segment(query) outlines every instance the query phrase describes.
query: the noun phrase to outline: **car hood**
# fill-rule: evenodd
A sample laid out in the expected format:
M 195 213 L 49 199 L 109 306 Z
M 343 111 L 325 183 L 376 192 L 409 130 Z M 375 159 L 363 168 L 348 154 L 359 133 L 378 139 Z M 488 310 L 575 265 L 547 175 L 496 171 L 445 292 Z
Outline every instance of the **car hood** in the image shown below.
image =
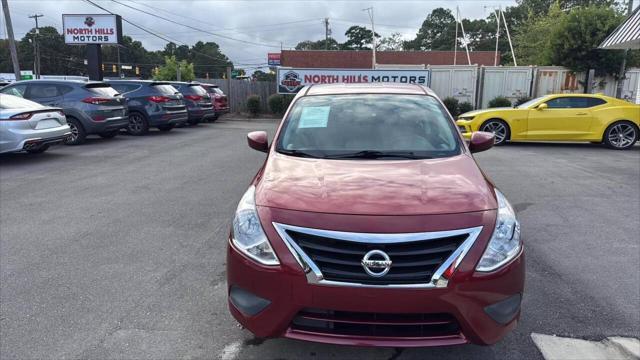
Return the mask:
M 502 107 L 498 108 L 493 108 L 477 110 L 472 111 L 462 114 L 458 116 L 458 119 L 465 117 L 474 117 L 483 114 L 498 111 L 512 110 L 515 108 L 507 107 Z
M 301 158 L 279 154 L 274 152 L 266 163 L 261 177 L 257 183 L 256 196 L 256 205 L 302 211 L 326 213 L 370 215 L 416 215 L 461 213 L 496 209 L 496 202 L 492 185 L 487 181 L 471 156 L 463 155 L 440 159 L 414 160 L 336 160 Z

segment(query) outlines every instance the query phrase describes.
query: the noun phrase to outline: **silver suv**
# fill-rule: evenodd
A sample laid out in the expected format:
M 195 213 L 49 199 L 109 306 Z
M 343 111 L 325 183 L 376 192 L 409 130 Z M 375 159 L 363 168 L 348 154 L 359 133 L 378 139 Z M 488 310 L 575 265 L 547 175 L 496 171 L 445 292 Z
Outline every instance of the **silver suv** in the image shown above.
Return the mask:
M 32 80 L 28 81 L 20 81 L 6 86 L 0 89 L 0 93 L 22 97 L 46 106 L 62 108 L 66 115 L 66 119 L 72 134 L 67 144 L 74 145 L 83 143 L 87 135 L 97 134 L 105 138 L 110 138 L 116 136 L 120 129 L 126 129 L 129 123 L 128 112 L 125 100 L 109 84 L 102 82 L 90 82 L 67 80 Z

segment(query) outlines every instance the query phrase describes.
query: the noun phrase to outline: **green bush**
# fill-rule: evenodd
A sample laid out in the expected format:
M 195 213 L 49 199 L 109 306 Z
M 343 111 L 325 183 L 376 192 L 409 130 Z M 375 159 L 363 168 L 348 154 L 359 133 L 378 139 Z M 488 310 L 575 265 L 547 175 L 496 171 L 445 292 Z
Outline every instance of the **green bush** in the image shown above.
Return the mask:
M 521 105 L 522 104 L 530 100 L 531 100 L 531 98 L 526 96 L 522 96 L 517 99 L 514 105 L 515 106 Z
M 443 100 L 443 102 L 445 106 L 453 117 L 455 117 L 460 114 L 459 113 L 459 108 L 458 110 L 459 103 L 458 99 L 457 99 L 453 97 L 448 97 Z
M 278 94 L 274 94 L 268 97 L 268 105 L 272 113 L 276 114 L 280 114 L 284 113 L 285 110 L 284 105 L 284 99 L 282 95 Z
M 458 105 L 458 110 L 459 114 L 463 114 L 474 110 L 474 105 L 469 102 L 463 102 Z
M 248 111 L 251 115 L 255 117 L 256 116 L 261 112 L 261 98 L 257 95 L 250 95 L 247 99 L 246 106 Z
M 283 97 L 283 107 L 284 111 L 282 112 L 286 112 L 288 109 L 295 96 L 296 95 L 282 95 Z
M 489 108 L 510 107 L 512 107 L 512 104 L 510 100 L 504 97 L 500 96 L 498 96 L 490 101 L 488 105 Z

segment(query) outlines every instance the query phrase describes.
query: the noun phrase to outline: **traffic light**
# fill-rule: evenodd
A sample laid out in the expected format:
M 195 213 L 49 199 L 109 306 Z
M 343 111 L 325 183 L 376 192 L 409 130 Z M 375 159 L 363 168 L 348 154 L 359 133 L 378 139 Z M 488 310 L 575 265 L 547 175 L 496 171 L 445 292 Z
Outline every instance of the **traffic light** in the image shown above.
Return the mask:
M 113 73 L 117 73 L 117 67 L 114 63 L 114 65 L 112 65 L 112 71 Z
M 140 75 L 140 70 L 138 66 L 136 66 L 135 69 L 135 73 L 136 75 Z
M 105 70 L 105 64 L 102 64 L 101 66 L 103 73 Z

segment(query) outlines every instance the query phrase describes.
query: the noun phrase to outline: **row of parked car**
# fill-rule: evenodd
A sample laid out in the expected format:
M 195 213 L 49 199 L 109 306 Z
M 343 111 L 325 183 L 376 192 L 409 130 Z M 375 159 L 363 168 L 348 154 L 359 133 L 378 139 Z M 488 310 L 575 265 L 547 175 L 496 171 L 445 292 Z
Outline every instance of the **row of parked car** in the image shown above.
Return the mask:
M 88 135 L 96 134 L 104 138 L 115 137 L 122 129 L 135 136 L 146 134 L 151 127 L 164 131 L 169 131 L 176 127 L 214 121 L 222 114 L 229 111 L 227 96 L 216 85 L 197 83 L 138 80 L 111 80 L 102 82 L 65 80 L 29 80 L 16 82 L 0 88 L 0 153 L 27 151 L 31 153 L 42 153 L 52 145 L 65 143 L 69 145 L 82 144 Z

